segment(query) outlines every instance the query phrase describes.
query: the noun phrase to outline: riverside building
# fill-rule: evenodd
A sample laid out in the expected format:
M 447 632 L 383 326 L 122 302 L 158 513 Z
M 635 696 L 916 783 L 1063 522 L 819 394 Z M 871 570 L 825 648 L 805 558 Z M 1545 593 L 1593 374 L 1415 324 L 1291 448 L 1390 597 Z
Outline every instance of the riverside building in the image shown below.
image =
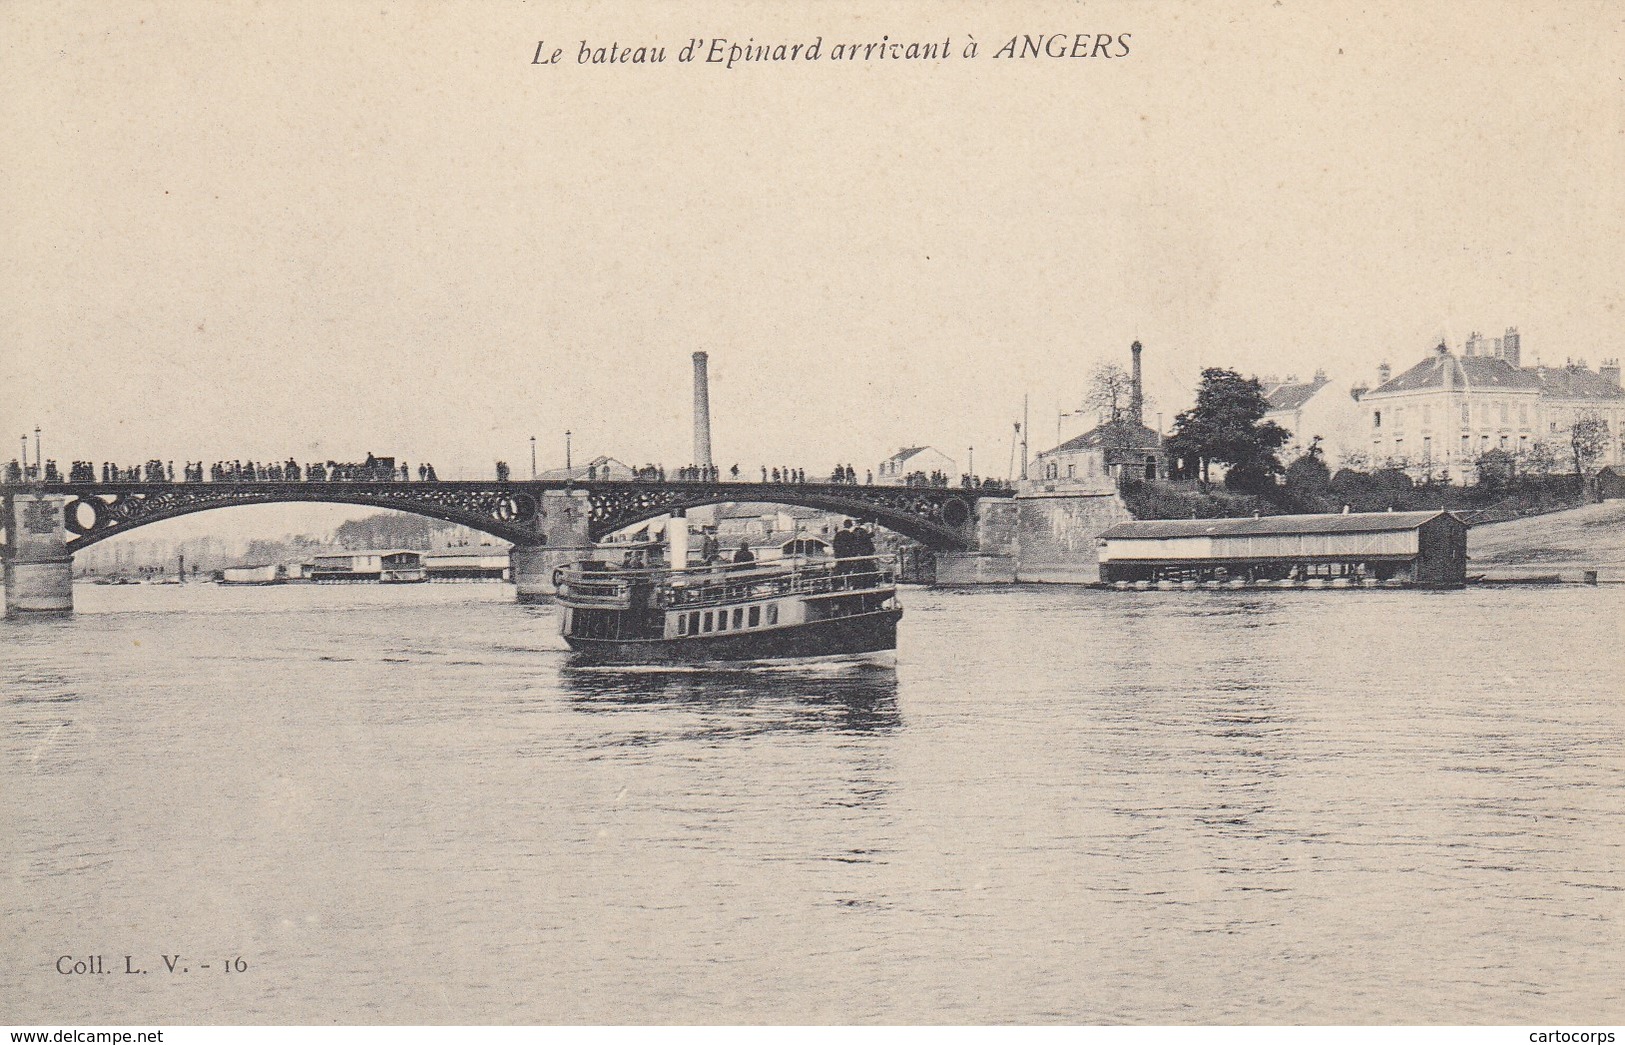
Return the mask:
M 1552 471 L 1573 471 L 1570 434 L 1577 419 L 1598 416 L 1609 428 L 1599 467 L 1625 465 L 1625 396 L 1618 359 L 1605 359 L 1597 371 L 1590 370 L 1583 359 L 1558 367 L 1521 365 L 1521 339 L 1515 327 L 1502 337 L 1489 340 L 1474 332 L 1457 355 L 1442 341 L 1427 357 L 1396 376 L 1385 362 L 1378 370 L 1379 385 L 1362 396 L 1367 444 L 1372 466 L 1401 468 L 1417 479 L 1431 478 L 1465 484 L 1477 482 L 1476 461 L 1489 450 L 1502 450 L 1527 466 L 1544 459 Z

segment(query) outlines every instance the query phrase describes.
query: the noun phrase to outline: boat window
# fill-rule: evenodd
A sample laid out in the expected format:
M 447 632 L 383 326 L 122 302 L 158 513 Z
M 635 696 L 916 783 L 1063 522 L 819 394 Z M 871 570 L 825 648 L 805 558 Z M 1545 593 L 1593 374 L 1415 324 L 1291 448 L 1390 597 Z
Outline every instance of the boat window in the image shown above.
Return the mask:
M 717 631 L 727 630 L 728 626 L 728 611 L 725 609 L 717 611 Z
M 686 614 L 677 614 L 677 635 L 685 635 L 687 632 L 687 621 L 688 619 Z
M 713 614 L 710 610 L 704 613 L 703 624 L 703 632 L 711 632 L 713 629 Z
M 743 614 L 744 612 L 742 607 L 735 607 L 732 612 L 732 627 L 737 630 L 743 626 Z
M 761 611 L 761 607 L 754 605 L 749 607 L 748 622 L 748 626 L 753 628 L 760 625 Z
M 700 614 L 697 610 L 688 614 L 688 621 L 689 619 L 688 630 L 689 634 L 698 634 L 700 629 Z
M 778 623 L 778 603 L 772 603 L 767 606 L 767 624 L 774 625 Z

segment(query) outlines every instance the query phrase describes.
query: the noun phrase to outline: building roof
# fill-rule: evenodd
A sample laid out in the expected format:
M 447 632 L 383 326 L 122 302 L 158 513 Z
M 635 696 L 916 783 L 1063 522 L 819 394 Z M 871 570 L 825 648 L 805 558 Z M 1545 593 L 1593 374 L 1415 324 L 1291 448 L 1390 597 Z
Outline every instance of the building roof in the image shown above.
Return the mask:
M 607 465 L 612 466 L 615 474 L 626 473 L 628 477 L 633 469 L 618 460 L 604 455 L 594 458 L 586 464 L 567 469 L 563 468 L 550 469 L 540 473 L 537 478 L 544 480 L 564 480 L 587 479 L 590 468 L 595 471 L 600 471 Z
M 1089 449 L 1098 449 L 1105 445 L 1106 433 L 1117 433 L 1120 437 L 1109 445 L 1111 449 L 1132 448 L 1161 449 L 1162 436 L 1147 426 L 1123 419 L 1115 421 L 1104 423 L 1049 450 L 1040 452 L 1040 457 Z
M 1442 515 L 1455 516 L 1447 511 L 1427 511 L 1273 516 L 1254 518 L 1232 518 L 1128 522 L 1115 525 L 1100 534 L 1101 539 L 1164 538 L 1211 536 L 1249 536 L 1264 535 L 1390 532 L 1415 529 Z
M 887 459 L 882 463 L 889 464 L 902 465 L 912 458 L 934 448 L 927 446 L 920 446 L 903 448 L 896 454 Z
M 1435 351 L 1417 364 L 1374 389 L 1371 395 L 1432 389 L 1493 390 L 1514 390 L 1535 391 L 1552 398 L 1625 399 L 1625 391 L 1600 374 L 1579 366 L 1551 367 L 1517 367 L 1505 358 L 1481 356 L 1458 356 L 1448 352 Z
M 1567 366 L 1561 368 L 1535 367 L 1534 371 L 1541 382 L 1543 395 L 1555 398 L 1602 399 L 1625 399 L 1625 390 L 1600 374 L 1579 366 Z
M 1280 383 L 1270 389 L 1266 397 L 1269 413 L 1294 411 L 1302 407 L 1318 392 L 1330 383 L 1323 373 L 1317 373 L 1313 381 L 1306 383 Z

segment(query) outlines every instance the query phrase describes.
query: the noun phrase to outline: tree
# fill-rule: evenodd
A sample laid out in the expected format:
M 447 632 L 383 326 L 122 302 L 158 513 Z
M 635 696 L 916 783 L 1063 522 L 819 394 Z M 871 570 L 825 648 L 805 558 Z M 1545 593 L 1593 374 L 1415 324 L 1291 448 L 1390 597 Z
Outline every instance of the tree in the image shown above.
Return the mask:
M 1475 464 L 1479 484 L 1491 492 L 1498 492 L 1506 488 L 1510 484 L 1514 474 L 1514 459 L 1507 451 L 1496 448 L 1486 451 L 1477 458 Z
M 1295 509 L 1312 512 L 1320 512 L 1336 509 L 1331 503 L 1331 476 L 1324 460 L 1324 454 L 1320 447 L 1321 437 L 1316 436 L 1307 452 L 1295 460 L 1286 468 L 1285 482 L 1288 498 Z
M 1131 401 L 1133 388 L 1131 375 L 1120 365 L 1108 362 L 1100 364 L 1091 372 L 1082 402 L 1083 411 L 1103 415 L 1105 421 L 1114 422 L 1119 420 Z
M 1335 474 L 1330 483 L 1330 491 L 1341 502 L 1360 512 L 1380 510 L 1386 506 L 1384 488 L 1373 476 L 1365 472 L 1345 467 Z
M 1609 441 L 1610 433 L 1608 422 L 1594 411 L 1585 411 L 1577 415 L 1570 428 L 1570 441 L 1577 478 L 1581 491 L 1585 491 L 1594 466 L 1604 455 Z
M 1239 473 L 1238 481 L 1251 485 L 1280 473 L 1283 469 L 1276 455 L 1290 437 L 1290 432 L 1273 422 L 1262 420 L 1269 406 L 1257 378 L 1244 378 L 1233 370 L 1206 367 L 1193 409 L 1179 413 L 1167 448 L 1172 455 L 1198 462 L 1203 480 L 1208 481 L 1210 464 L 1216 461 Z
M 1539 476 L 1549 475 L 1557 465 L 1558 457 L 1556 448 L 1549 442 L 1543 440 L 1533 443 L 1525 453 L 1521 454 L 1523 469 Z
M 1288 465 L 1285 471 L 1285 481 L 1294 494 L 1324 494 L 1329 491 L 1331 474 L 1324 460 L 1324 453 L 1320 445 L 1322 437 L 1316 436 L 1307 451 Z
M 1345 451 L 1340 456 L 1339 462 L 1340 469 L 1346 469 L 1361 472 L 1369 471 L 1372 465 L 1372 458 L 1370 454 L 1362 451 Z

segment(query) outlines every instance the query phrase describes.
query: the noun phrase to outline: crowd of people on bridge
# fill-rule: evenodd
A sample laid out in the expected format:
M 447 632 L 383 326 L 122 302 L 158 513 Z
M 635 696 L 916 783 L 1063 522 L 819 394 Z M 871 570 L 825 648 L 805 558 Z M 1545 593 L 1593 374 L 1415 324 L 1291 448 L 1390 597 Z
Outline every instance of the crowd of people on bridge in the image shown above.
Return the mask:
M 206 465 L 204 461 L 183 462 L 179 481 L 187 483 L 217 482 L 342 481 L 412 481 L 414 472 L 404 461 L 397 465 L 394 459 L 369 454 L 364 462 L 318 462 L 301 465 L 291 457 L 281 463 L 249 460 L 222 460 Z M 152 459 L 140 465 L 121 466 L 104 460 L 98 468 L 95 462 L 78 460 L 71 462 L 66 482 L 78 483 L 176 483 L 175 463 Z M 54 460 L 47 460 L 42 468 L 13 459 L 3 469 L 3 480 L 8 483 L 38 482 L 59 483 L 65 481 Z M 416 480 L 422 482 L 438 482 L 433 464 L 424 463 L 415 468 Z
M 905 474 L 904 485 L 908 487 L 925 488 L 949 488 L 954 485 L 949 474 L 940 470 L 935 470 L 929 473 L 922 471 Z M 958 488 L 972 490 L 1006 490 L 1012 488 L 1010 483 L 1000 479 L 975 476 L 964 472 L 959 479 Z
M 23 463 L 14 458 L 8 462 L 2 474 L 6 483 L 38 482 L 42 480 L 40 465 Z M 61 477 L 56 461 L 48 459 L 43 464 L 43 482 L 61 482 Z
M 413 481 L 414 471 L 407 463 L 369 453 L 363 462 L 315 462 L 302 465 L 291 457 L 281 462 L 231 460 L 183 462 L 180 481 L 188 483 L 217 482 L 276 482 Z M 121 466 L 110 462 L 72 461 L 66 481 L 79 483 L 153 483 L 176 482 L 174 463 L 152 459 L 140 465 Z M 43 467 L 12 459 L 2 471 L 5 483 L 39 482 L 58 483 L 64 481 L 55 460 L 46 460 Z M 613 474 L 609 464 L 587 466 L 587 480 L 624 480 L 665 483 L 669 476 L 665 467 L 653 463 L 627 469 L 625 474 Z M 720 466 L 690 464 L 671 471 L 673 481 L 717 483 L 724 479 Z M 761 483 L 806 485 L 806 469 L 760 466 Z M 947 489 L 953 484 L 946 473 L 917 471 L 904 476 L 904 486 Z M 826 481 L 833 484 L 858 485 L 859 476 L 852 464 L 836 464 Z M 1008 482 L 962 474 L 958 486 L 965 489 L 1008 489 Z M 423 463 L 414 470 L 417 482 L 439 481 L 432 464 Z M 496 463 L 496 479 L 509 482 L 512 471 L 504 460 Z M 740 481 L 740 467 L 737 463 L 726 471 L 730 481 Z M 873 485 L 873 471 L 865 471 L 863 484 Z

